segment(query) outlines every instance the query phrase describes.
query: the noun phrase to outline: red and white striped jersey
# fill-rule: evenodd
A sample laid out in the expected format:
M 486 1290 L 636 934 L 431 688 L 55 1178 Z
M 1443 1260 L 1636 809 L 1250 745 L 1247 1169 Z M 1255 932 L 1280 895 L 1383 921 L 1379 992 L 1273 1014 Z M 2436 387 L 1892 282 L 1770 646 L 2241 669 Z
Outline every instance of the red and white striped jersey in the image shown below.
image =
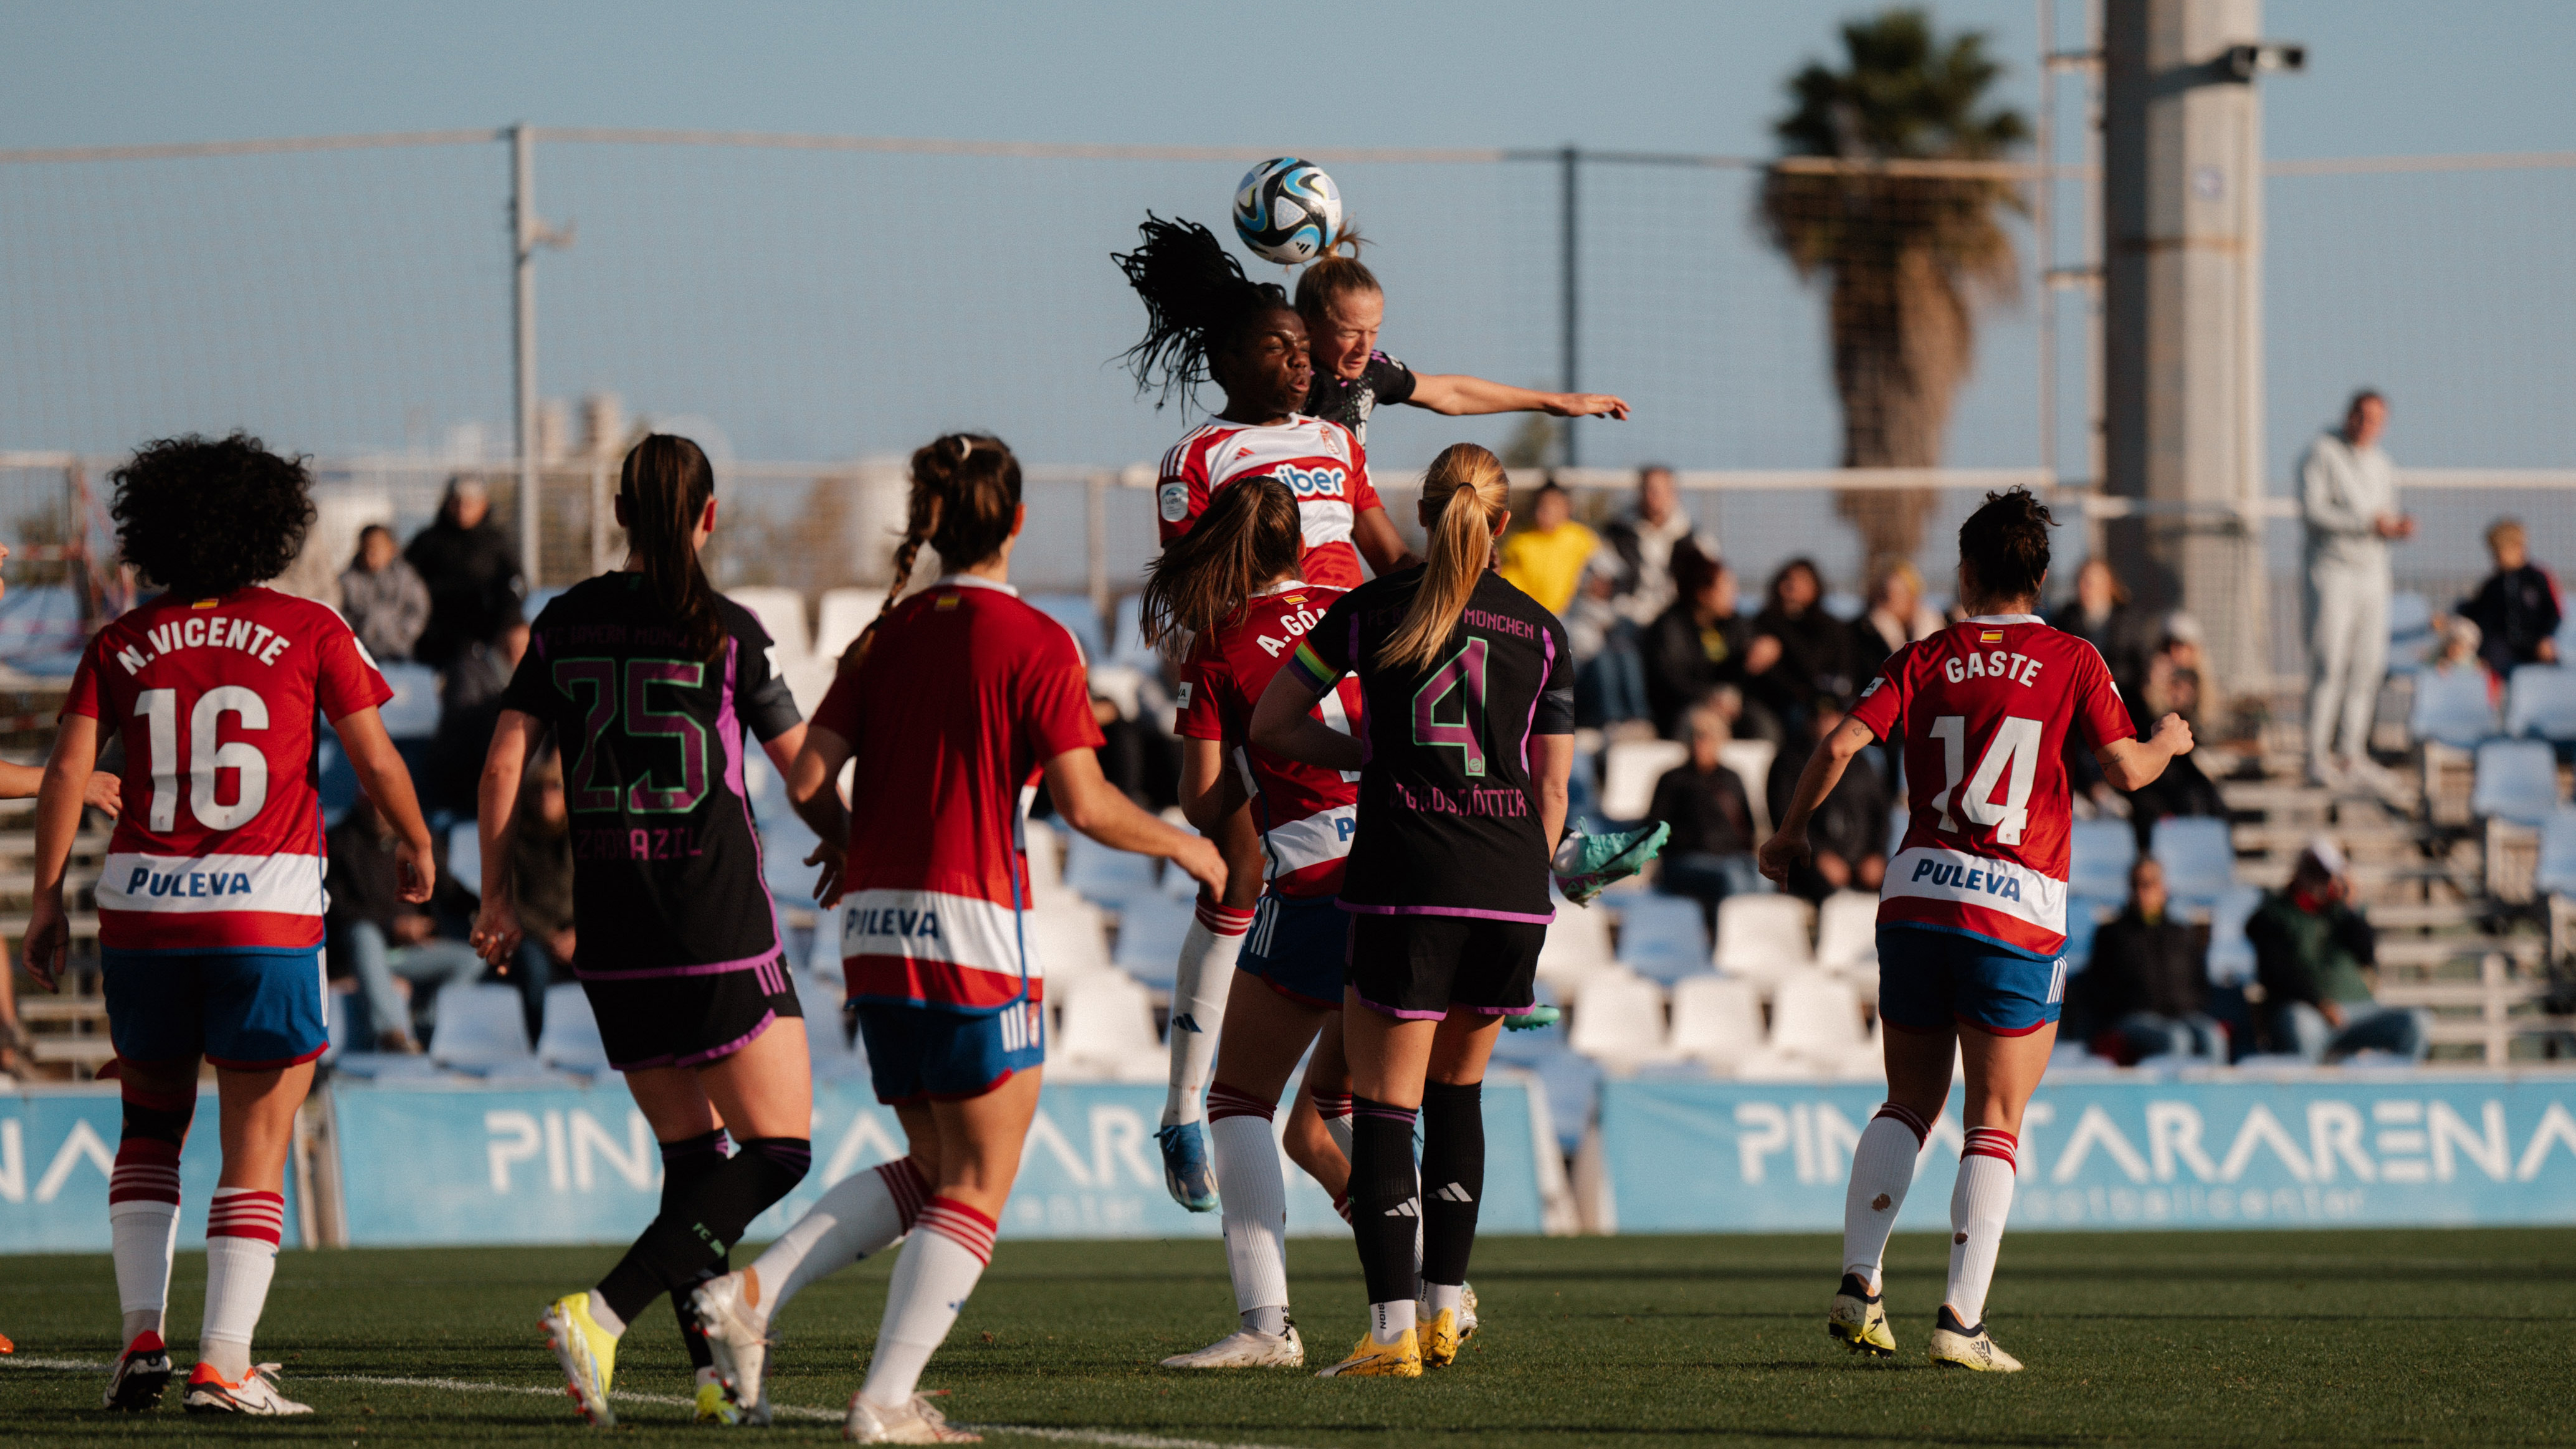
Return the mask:
M 1025 802 L 1046 761 L 1073 748 L 1097 748 L 1104 739 L 1092 712 L 1083 655 L 1072 634 L 1005 585 L 954 575 L 897 605 L 876 632 L 861 663 L 839 674 L 810 723 L 850 741 L 855 762 L 842 949 L 850 999 L 988 1013 L 1043 998 L 1043 965 L 1027 952 L 1022 919 L 1031 893 L 1020 828 Z
M 2133 724 L 2101 657 L 2085 639 L 2047 626 L 2035 615 L 1999 615 L 1968 620 L 1895 652 L 1850 712 L 1882 740 L 1902 727 L 1911 818 L 1899 848 L 1887 866 L 1878 921 L 1958 931 L 2045 959 L 2060 953 L 2065 937 L 2071 811 L 2063 751 L 2067 731 L 2079 725 L 2092 749 L 2135 737 Z
M 304 949 L 323 943 L 325 866 L 318 787 L 315 712 L 333 721 L 383 704 L 393 693 L 344 621 L 325 605 L 252 586 L 218 598 L 195 601 L 166 594 L 110 622 L 85 650 L 63 708 L 121 732 L 126 751 L 120 817 L 97 889 L 102 947 L 121 950 Z
M 1287 483 L 1299 502 L 1304 547 L 1300 573 L 1314 583 L 1346 590 L 1366 580 L 1353 538 L 1357 515 L 1382 505 L 1368 475 L 1364 447 L 1344 425 L 1295 414 L 1285 423 L 1261 426 L 1218 421 L 1205 425 L 1183 438 L 1161 461 L 1156 493 L 1161 542 L 1166 546 L 1188 532 L 1216 491 L 1235 479 L 1267 475 Z
M 1322 769 L 1287 759 L 1248 743 L 1251 714 L 1271 678 L 1344 590 L 1294 582 L 1247 602 L 1232 619 L 1197 640 L 1179 683 L 1179 734 L 1185 738 L 1222 741 L 1252 794 L 1255 821 L 1263 833 L 1271 893 L 1300 899 L 1337 894 L 1357 817 L 1358 773 Z M 1357 676 L 1346 676 L 1319 699 L 1314 714 L 1340 732 L 1356 734 L 1363 707 Z

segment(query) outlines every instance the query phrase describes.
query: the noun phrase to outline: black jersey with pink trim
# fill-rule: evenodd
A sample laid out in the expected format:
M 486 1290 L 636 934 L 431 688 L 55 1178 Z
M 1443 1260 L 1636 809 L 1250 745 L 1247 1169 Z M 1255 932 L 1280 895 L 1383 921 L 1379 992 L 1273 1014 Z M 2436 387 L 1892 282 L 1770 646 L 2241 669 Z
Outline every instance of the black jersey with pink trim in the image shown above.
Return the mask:
M 561 752 L 573 842 L 576 973 L 586 980 L 704 974 L 764 966 L 782 952 L 744 776 L 745 733 L 771 741 L 800 722 L 794 702 L 768 663 L 769 639 L 751 612 L 721 596 L 715 601 L 725 632 L 713 656 L 699 657 L 686 647 L 638 573 L 616 571 L 577 584 L 546 606 L 532 625 L 530 644 L 501 702 L 547 725 Z
M 1565 631 L 1554 615 L 1490 569 L 1480 574 L 1463 612 L 1428 668 L 1380 666 L 1376 656 L 1397 630 L 1425 574 L 1418 565 L 1369 583 L 1343 596 L 1306 635 L 1289 664 L 1319 693 L 1347 673 L 1358 674 L 1364 699 L 1363 749 L 1357 824 L 1339 898 L 1345 910 L 1387 914 L 1432 914 L 1534 922 L 1552 920 L 1547 842 L 1530 757 L 1531 737 L 1573 731 L 1573 667 Z

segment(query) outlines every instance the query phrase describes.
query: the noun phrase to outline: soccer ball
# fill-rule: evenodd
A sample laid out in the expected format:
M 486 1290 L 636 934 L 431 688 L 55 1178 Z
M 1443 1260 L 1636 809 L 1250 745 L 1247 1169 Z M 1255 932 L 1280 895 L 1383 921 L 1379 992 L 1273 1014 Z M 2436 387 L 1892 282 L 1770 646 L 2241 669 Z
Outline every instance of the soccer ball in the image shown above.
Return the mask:
M 1341 199 L 1333 180 L 1316 165 L 1295 157 L 1282 157 L 1263 162 L 1243 177 L 1233 200 L 1233 221 L 1239 237 L 1255 254 L 1284 266 L 1310 262 L 1324 255 L 1341 231 L 1343 217 Z

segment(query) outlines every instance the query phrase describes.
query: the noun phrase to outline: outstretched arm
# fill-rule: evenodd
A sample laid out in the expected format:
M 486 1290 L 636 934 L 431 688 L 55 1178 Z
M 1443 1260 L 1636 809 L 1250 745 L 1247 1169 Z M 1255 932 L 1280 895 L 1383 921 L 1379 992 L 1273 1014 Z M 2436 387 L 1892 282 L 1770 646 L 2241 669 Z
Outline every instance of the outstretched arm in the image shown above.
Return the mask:
M 1445 415 L 1479 415 L 1509 412 L 1540 412 L 1559 417 L 1606 416 L 1620 421 L 1629 417 L 1630 406 L 1617 395 L 1547 392 L 1517 387 L 1469 375 L 1417 374 L 1409 403 Z
M 1335 730 L 1312 713 L 1323 691 L 1313 686 L 1301 668 L 1283 667 L 1274 674 L 1256 706 L 1250 728 L 1253 743 L 1274 753 L 1316 767 L 1354 772 L 1364 764 L 1364 750 L 1357 737 Z
M 1370 566 L 1374 575 L 1380 577 L 1423 562 L 1404 542 L 1382 506 L 1374 506 L 1357 513 L 1353 525 L 1353 542 Z
M 1105 779 L 1092 748 L 1069 749 L 1044 764 L 1048 792 L 1060 818 L 1070 827 L 1111 848 L 1166 858 L 1206 887 L 1211 897 L 1224 899 L 1229 869 L 1216 844 L 1210 838 L 1179 829 L 1142 809 Z

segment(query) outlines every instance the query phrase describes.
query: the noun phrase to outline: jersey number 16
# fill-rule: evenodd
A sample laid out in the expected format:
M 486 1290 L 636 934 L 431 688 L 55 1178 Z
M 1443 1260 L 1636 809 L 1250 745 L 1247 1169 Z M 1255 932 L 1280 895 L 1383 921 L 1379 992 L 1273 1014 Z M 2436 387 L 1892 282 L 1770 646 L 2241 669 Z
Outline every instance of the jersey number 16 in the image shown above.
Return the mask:
M 206 829 L 232 830 L 255 818 L 266 801 L 269 765 L 261 749 L 245 740 L 219 744 L 220 721 L 226 713 L 235 714 L 244 730 L 265 730 L 270 724 L 267 704 L 252 688 L 239 685 L 222 685 L 201 694 L 190 712 L 189 808 Z M 169 687 L 141 691 L 133 712 L 147 722 L 151 791 L 147 814 L 148 828 L 158 834 L 175 830 L 179 793 L 178 691 Z M 236 769 L 239 777 L 235 802 L 227 806 L 217 802 L 218 771 Z

